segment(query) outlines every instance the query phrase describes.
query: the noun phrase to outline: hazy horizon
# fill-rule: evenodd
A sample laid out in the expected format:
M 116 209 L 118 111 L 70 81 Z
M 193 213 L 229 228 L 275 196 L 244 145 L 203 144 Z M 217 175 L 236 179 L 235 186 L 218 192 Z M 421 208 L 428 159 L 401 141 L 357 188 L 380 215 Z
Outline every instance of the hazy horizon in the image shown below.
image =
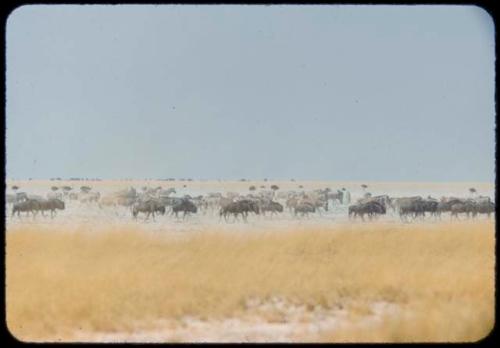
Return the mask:
M 194 180 L 261 180 L 401 182 L 464 182 L 491 183 L 495 181 L 495 51 L 494 22 L 486 12 L 477 6 L 288 5 L 256 6 L 234 5 L 27 5 L 17 8 L 6 21 L 6 176 L 8 180 L 46 179 L 55 178 L 145 179 L 190 178 Z

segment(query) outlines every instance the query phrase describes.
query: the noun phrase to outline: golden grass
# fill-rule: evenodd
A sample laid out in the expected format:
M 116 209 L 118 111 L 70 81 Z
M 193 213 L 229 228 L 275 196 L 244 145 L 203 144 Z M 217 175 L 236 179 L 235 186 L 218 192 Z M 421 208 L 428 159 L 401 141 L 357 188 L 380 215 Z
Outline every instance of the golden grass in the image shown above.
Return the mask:
M 282 231 L 231 233 L 205 231 L 174 239 L 165 234 L 140 231 L 138 227 L 109 228 L 105 226 L 89 234 L 82 225 L 70 231 L 57 227 L 11 226 L 6 235 L 6 282 L 7 325 L 16 338 L 26 341 L 69 339 L 75 330 L 92 331 L 136 330 L 140 324 L 146 326 L 159 319 L 180 318 L 187 315 L 210 319 L 243 315 L 247 310 L 246 301 L 250 298 L 268 299 L 277 295 L 292 303 L 332 308 L 340 303 L 362 316 L 370 304 L 377 301 L 394 302 L 414 317 L 388 318 L 380 324 L 367 328 L 353 326 L 323 334 L 311 340 L 343 341 L 474 341 L 486 336 L 494 324 L 494 222 L 421 225 L 402 225 L 362 224 Z

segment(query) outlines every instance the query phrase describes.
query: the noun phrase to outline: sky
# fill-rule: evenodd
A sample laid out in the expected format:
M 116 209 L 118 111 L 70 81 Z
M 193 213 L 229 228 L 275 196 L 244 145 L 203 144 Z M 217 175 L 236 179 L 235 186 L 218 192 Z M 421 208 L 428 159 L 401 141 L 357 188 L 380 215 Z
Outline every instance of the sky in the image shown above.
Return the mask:
M 85 177 L 106 179 L 187 178 L 206 180 L 270 179 L 376 181 L 494 182 L 495 178 L 495 47 L 493 18 L 485 11 L 476 6 L 288 5 L 258 6 L 238 5 L 30 5 L 17 8 L 8 16 L 6 39 L 6 173 L 8 179 Z

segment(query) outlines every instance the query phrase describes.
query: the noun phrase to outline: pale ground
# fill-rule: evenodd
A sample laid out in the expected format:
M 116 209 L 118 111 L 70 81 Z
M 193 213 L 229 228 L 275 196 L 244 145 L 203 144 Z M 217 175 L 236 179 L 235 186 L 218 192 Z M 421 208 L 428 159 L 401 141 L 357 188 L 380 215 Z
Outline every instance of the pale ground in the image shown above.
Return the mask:
M 187 317 L 182 326 L 174 325 L 166 321 L 158 323 L 158 329 L 150 329 L 133 332 L 113 332 L 75 333 L 75 341 L 124 342 L 154 342 L 177 341 L 204 342 L 276 342 L 293 341 L 299 337 L 303 341 L 304 337 L 313 336 L 321 330 L 330 330 L 342 326 L 347 312 L 341 308 L 329 311 L 321 310 L 306 313 L 304 308 L 290 306 L 282 303 L 277 298 L 274 303 L 260 304 L 262 310 L 266 311 L 266 306 L 286 306 L 287 318 L 282 322 L 263 322 L 257 318 L 229 318 L 225 320 L 209 322 Z M 127 225 L 132 227 L 136 224 L 149 231 L 181 237 L 187 234 L 200 233 L 206 228 L 243 233 L 268 229 L 281 230 L 284 234 L 289 227 L 327 226 L 352 224 L 347 218 L 347 206 L 335 206 L 327 213 L 321 216 L 317 214 L 308 218 L 296 218 L 287 211 L 276 217 L 249 216 L 248 223 L 220 221 L 216 213 L 198 214 L 185 220 L 167 216 L 158 216 L 155 221 L 145 221 L 142 217 L 134 222 L 128 209 L 105 208 L 101 209 L 96 204 L 81 204 L 77 202 L 68 202 L 66 210 L 60 212 L 53 220 L 49 217 L 25 218 L 10 217 L 10 211 L 7 211 L 6 224 L 7 233 L 11 224 L 73 226 L 80 225 L 90 232 L 94 227 Z M 207 181 L 203 182 L 155 181 L 93 181 L 89 182 L 75 181 L 7 181 L 7 192 L 12 193 L 11 186 L 15 184 L 21 187 L 21 191 L 45 196 L 53 185 L 61 186 L 68 185 L 78 191 L 80 186 L 87 185 L 103 194 L 133 186 L 139 191 L 142 186 L 170 188 L 174 187 L 177 191 L 176 196 L 205 194 L 209 192 L 231 192 L 248 193 L 249 185 L 255 185 L 259 191 L 261 185 L 268 187 L 274 183 L 282 190 L 301 190 L 297 185 L 303 185 L 303 190 L 329 187 L 334 190 L 344 187 L 350 190 L 353 202 L 362 195 L 361 183 L 345 182 L 267 182 L 261 181 L 239 182 L 229 182 Z M 494 184 L 484 183 L 377 183 L 363 182 L 368 185 L 367 191 L 375 195 L 387 194 L 393 196 L 430 195 L 435 198 L 446 196 L 469 197 L 469 187 L 477 188 L 478 194 L 494 197 Z M 384 315 L 400 315 L 398 307 L 381 301 L 372 305 L 371 313 L 355 325 L 373 325 Z M 399 218 L 390 213 L 378 220 L 379 223 L 400 224 Z M 433 224 L 439 222 L 428 218 L 425 223 Z M 304 312 L 308 315 L 309 320 L 304 321 Z
M 225 343 L 236 342 L 254 342 L 258 343 L 281 342 L 303 342 L 309 340 L 314 341 L 318 334 L 336 329 L 354 325 L 361 328 L 379 323 L 384 316 L 390 316 L 401 315 L 399 308 L 394 304 L 383 302 L 374 302 L 370 309 L 370 313 L 354 324 L 347 319 L 349 312 L 343 309 L 327 310 L 318 308 L 311 313 L 307 313 L 305 306 L 299 307 L 287 304 L 276 298 L 275 302 L 259 306 L 261 310 L 283 309 L 286 313 L 285 317 L 276 322 L 268 322 L 257 316 L 242 318 L 232 318 L 216 321 L 204 321 L 196 318 L 184 317 L 180 326 L 172 321 L 165 320 L 157 322 L 157 329 L 149 329 L 128 333 L 102 332 L 89 334 L 76 332 L 74 336 L 74 341 L 85 342 L 102 342 L 106 343 L 129 342 L 139 343 L 147 342 L 151 343 L 166 342 L 194 342 L 198 343 L 219 342 Z

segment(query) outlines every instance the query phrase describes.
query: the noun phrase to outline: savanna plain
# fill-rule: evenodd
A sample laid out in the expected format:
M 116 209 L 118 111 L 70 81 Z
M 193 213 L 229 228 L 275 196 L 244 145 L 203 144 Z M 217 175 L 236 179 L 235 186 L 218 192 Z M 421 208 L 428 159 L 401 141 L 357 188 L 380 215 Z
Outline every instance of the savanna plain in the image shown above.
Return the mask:
M 6 320 L 9 331 L 19 340 L 34 342 L 390 342 L 476 342 L 491 333 L 495 320 L 495 217 L 470 219 L 429 219 L 405 223 L 392 216 L 370 221 L 351 221 L 346 218 L 346 210 L 340 207 L 320 216 L 296 218 L 286 211 L 275 217 L 251 216 L 247 222 L 224 222 L 216 216 L 197 214 L 187 219 L 160 216 L 155 220 L 132 219 L 130 212 L 73 202 L 55 217 L 18 218 L 6 215 Z M 431 194 L 460 195 L 471 185 L 371 183 L 367 185 L 374 193 Z M 182 190 L 247 191 L 249 183 L 217 183 L 175 182 L 179 195 Z M 304 187 L 350 187 L 354 199 L 361 194 L 356 183 L 305 183 Z M 53 182 L 26 182 L 15 183 L 30 192 L 47 193 Z M 95 190 L 106 191 L 140 184 L 125 182 L 87 183 Z M 278 186 L 283 190 L 299 184 L 279 182 Z M 476 185 L 479 189 L 493 191 L 493 186 Z M 269 185 L 259 182 L 256 186 Z

